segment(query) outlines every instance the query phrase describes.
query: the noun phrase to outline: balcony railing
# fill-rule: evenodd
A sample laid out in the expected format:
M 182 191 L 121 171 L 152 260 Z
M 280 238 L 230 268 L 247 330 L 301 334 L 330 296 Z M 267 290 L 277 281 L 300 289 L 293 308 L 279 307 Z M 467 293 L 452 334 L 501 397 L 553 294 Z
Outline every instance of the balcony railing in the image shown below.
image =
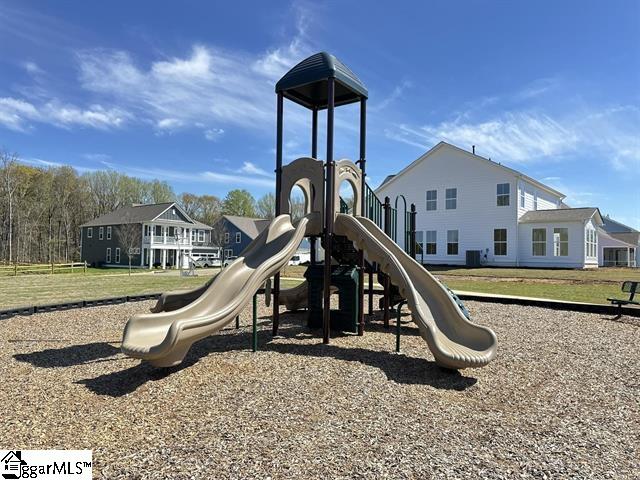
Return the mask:
M 178 240 L 174 237 L 168 236 L 148 235 L 144 237 L 144 244 L 154 244 L 177 245 L 191 245 L 191 241 L 187 238 Z

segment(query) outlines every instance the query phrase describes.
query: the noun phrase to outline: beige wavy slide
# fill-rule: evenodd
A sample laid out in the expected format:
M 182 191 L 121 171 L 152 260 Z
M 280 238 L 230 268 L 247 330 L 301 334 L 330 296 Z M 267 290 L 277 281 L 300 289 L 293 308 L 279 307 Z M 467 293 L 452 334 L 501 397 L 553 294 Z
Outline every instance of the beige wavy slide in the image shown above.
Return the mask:
M 185 289 L 166 292 L 159 297 L 156 304 L 149 310 L 154 313 L 173 311 L 183 307 L 194 301 L 204 294 L 213 281 L 213 277 L 201 286 L 191 289 Z M 287 310 L 292 311 L 307 307 L 307 280 L 294 287 L 287 289 L 281 290 L 279 296 L 279 304 L 286 306 Z
M 443 285 L 422 266 L 408 255 L 390 238 L 369 219 L 342 214 L 337 214 L 335 224 L 335 233 L 346 236 L 360 249 L 364 250 L 366 257 L 371 261 L 377 262 L 395 285 L 399 287 L 401 295 L 406 299 L 412 314 L 413 321 L 418 325 L 420 333 L 432 352 L 438 365 L 453 369 L 481 367 L 487 364 L 495 357 L 497 349 L 497 338 L 491 329 L 470 322 Z
M 207 289 L 190 303 L 176 310 L 157 313 L 136 315 L 127 322 L 123 333 L 122 350 L 126 355 L 148 361 L 156 367 L 168 367 L 180 364 L 193 343 L 216 332 L 232 321 L 241 311 L 267 279 L 280 271 L 295 253 L 305 234 L 311 215 L 304 217 L 294 226 L 286 213 L 275 218 L 270 224 L 245 250 L 242 255 L 215 277 Z

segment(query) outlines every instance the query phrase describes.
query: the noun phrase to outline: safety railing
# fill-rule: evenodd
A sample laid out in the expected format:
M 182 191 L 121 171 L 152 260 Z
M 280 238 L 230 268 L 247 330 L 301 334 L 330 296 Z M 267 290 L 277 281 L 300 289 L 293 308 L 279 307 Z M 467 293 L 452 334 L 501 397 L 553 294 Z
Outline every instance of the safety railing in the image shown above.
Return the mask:
M 377 197 L 372 189 L 365 183 L 364 199 L 365 205 L 365 216 L 376 224 L 379 228 L 384 229 L 384 206 L 382 201 Z

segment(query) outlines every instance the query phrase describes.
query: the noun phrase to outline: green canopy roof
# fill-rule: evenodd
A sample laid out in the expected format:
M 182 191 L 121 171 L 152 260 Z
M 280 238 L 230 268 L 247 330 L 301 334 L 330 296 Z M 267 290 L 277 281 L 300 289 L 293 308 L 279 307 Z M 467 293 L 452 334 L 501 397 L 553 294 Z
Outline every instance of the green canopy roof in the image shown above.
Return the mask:
M 281 93 L 287 98 L 308 108 L 316 107 L 320 109 L 327 108 L 327 81 L 330 77 L 335 79 L 335 106 L 343 105 L 359 101 L 368 97 L 368 90 L 352 71 L 334 56 L 326 52 L 321 52 L 311 56 L 297 64 L 278 81 L 275 88 L 276 92 Z

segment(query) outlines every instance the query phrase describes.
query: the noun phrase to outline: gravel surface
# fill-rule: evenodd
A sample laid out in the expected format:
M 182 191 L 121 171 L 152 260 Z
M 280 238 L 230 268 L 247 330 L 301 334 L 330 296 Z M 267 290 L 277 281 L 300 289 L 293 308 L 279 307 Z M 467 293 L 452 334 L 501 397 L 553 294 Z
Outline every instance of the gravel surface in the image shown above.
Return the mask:
M 467 302 L 474 319 L 494 329 L 499 339 L 498 358 L 485 368 L 451 373 L 438 368 L 409 316 L 403 318 L 402 354 L 394 354 L 394 330 L 385 330 L 378 319 L 368 324 L 365 336 L 341 335 L 324 347 L 319 341 L 319 333 L 302 327 L 305 314 L 284 314 L 280 338 L 271 339 L 268 317 L 261 319 L 260 352 L 251 353 L 250 306 L 244 313 L 240 330 L 228 329 L 195 345 L 182 368 L 161 372 L 119 353 L 121 331 L 128 316 L 148 309 L 153 302 L 146 302 L 35 315 L 0 321 L 0 407 L 0 447 L 93 449 L 95 478 L 239 478 L 342 479 L 367 478 L 638 478 L 640 427 L 640 325 L 636 322 L 613 322 L 599 315 Z

